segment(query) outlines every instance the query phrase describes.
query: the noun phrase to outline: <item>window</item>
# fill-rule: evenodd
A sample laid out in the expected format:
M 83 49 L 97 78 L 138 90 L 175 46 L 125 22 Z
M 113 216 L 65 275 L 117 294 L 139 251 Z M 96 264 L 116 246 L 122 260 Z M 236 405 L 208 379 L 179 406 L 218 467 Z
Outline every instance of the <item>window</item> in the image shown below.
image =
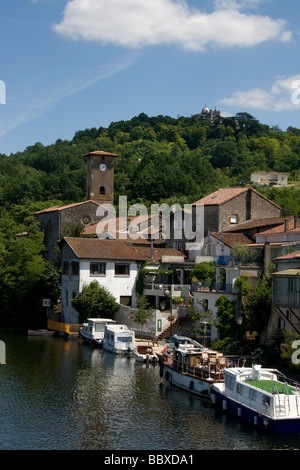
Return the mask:
M 256 400 L 256 390 L 252 389 L 249 389 L 249 396 L 250 400 Z
M 79 273 L 79 263 L 77 262 L 73 262 L 72 265 L 72 275 L 78 275 Z
M 67 275 L 68 273 L 69 275 L 69 262 L 65 261 L 63 263 L 63 274 Z
M 99 194 L 101 195 L 105 195 L 105 188 L 106 187 L 102 186 L 100 188 Z
M 118 276 L 129 276 L 130 272 L 130 265 L 128 264 L 115 264 L 115 275 Z
M 238 222 L 238 215 L 236 214 L 232 214 L 230 217 L 230 223 L 233 224 L 237 224 Z
M 106 263 L 100 263 L 102 262 L 97 263 L 91 262 L 90 265 L 90 275 L 93 276 L 101 276 L 99 275 L 105 276 L 106 274 Z
M 243 394 L 243 385 L 239 383 L 237 385 L 237 393 L 241 395 Z

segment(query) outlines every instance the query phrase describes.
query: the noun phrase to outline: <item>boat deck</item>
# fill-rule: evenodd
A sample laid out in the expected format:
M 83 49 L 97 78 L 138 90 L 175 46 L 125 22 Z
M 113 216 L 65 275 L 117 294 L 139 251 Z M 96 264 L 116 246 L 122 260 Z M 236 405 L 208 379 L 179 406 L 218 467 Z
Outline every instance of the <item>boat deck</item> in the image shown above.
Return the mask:
M 279 393 L 287 395 L 292 395 L 293 393 L 293 388 L 290 386 L 284 383 L 274 380 L 269 380 L 260 379 L 256 380 L 245 380 L 245 383 L 255 387 L 261 390 L 265 391 L 269 393 Z

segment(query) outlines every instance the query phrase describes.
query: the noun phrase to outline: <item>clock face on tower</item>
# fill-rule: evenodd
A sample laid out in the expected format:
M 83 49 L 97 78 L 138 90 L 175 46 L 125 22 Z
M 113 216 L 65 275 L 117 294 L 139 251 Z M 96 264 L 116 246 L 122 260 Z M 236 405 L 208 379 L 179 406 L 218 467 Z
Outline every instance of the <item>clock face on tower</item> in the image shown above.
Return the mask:
M 105 171 L 106 169 L 106 165 L 104 164 L 100 164 L 99 167 L 100 171 Z

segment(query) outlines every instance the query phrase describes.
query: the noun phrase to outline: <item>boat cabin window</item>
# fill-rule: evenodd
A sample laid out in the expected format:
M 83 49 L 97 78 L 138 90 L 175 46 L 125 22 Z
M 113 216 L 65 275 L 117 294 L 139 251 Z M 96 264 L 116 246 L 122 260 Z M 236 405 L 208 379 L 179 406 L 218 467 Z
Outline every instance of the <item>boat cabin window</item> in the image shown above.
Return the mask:
M 123 343 L 127 343 L 131 342 L 132 338 L 128 336 L 124 337 L 125 336 L 122 336 L 118 338 L 118 341 Z
M 238 383 L 237 386 L 237 393 L 241 395 L 243 394 L 243 385 L 240 383 Z
M 256 400 L 256 390 L 252 389 L 249 389 L 249 398 L 252 400 Z
M 234 388 L 235 381 L 233 377 L 228 375 L 225 375 L 225 384 L 227 388 L 228 386 L 228 388 L 233 390 Z

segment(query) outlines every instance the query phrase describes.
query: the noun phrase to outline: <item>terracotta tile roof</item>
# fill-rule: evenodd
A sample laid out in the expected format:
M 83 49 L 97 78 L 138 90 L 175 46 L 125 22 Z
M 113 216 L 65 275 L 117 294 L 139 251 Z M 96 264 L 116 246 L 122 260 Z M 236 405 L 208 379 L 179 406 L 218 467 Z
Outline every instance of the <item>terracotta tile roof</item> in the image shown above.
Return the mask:
M 149 260 L 151 260 L 151 253 L 153 253 L 153 259 L 156 261 L 161 261 L 163 256 L 177 257 L 181 257 L 185 256 L 178 250 L 170 248 L 158 248 L 154 247 L 152 251 L 150 247 L 139 247 L 141 246 L 135 248 L 138 251 Z
M 97 205 L 98 207 L 101 203 L 102 202 L 97 203 L 99 202 L 91 200 L 87 200 L 82 202 L 69 204 L 68 205 L 54 206 L 47 208 L 43 210 L 32 213 L 33 214 L 38 214 L 57 211 L 62 211 L 66 209 L 74 207 L 88 203 L 92 203 Z
M 243 188 L 237 187 L 239 188 L 221 188 L 214 192 L 193 203 L 193 205 L 221 205 L 238 196 L 248 191 L 251 191 L 267 201 L 271 204 L 281 209 L 278 205 L 252 188 Z
M 276 260 L 282 261 L 287 260 L 291 260 L 300 258 L 300 251 L 297 251 L 287 254 L 274 258 Z
M 248 188 L 221 188 L 216 191 L 206 196 L 195 202 L 194 201 L 194 205 L 202 204 L 205 205 L 221 205 L 235 197 L 248 191 Z
M 250 229 L 253 229 L 261 227 L 273 226 L 280 225 L 284 222 L 285 218 L 283 217 L 275 217 L 277 218 L 269 217 L 271 218 L 257 219 L 249 220 L 245 222 L 236 225 L 227 229 L 226 228 L 226 232 L 232 232 Z
M 282 233 L 286 232 L 286 224 L 284 223 L 282 224 L 277 226 L 263 232 L 258 233 L 257 236 L 262 236 L 275 234 Z M 290 233 L 295 233 L 300 232 L 300 228 L 294 228 L 294 220 L 295 219 L 291 218 L 288 220 L 287 231 Z
M 71 248 L 79 259 L 105 259 L 124 260 L 147 261 L 147 258 L 135 248 L 125 241 L 119 240 L 104 240 L 97 238 L 85 238 L 65 237 L 64 240 Z
M 237 243 L 241 243 L 245 245 L 252 244 L 252 240 L 247 236 L 241 233 L 212 232 L 211 235 L 212 236 L 223 242 L 223 243 L 231 248 Z
M 153 252 L 150 247 L 132 246 L 129 242 L 121 240 L 104 240 L 97 238 L 85 238 L 65 237 L 64 239 L 74 252 L 79 259 L 96 259 L 127 260 L 142 261 L 146 262 L 151 260 L 151 253 L 153 253 L 153 259 L 156 261 L 161 261 L 163 256 L 183 256 L 181 252 L 175 249 L 161 248 L 153 248 Z

